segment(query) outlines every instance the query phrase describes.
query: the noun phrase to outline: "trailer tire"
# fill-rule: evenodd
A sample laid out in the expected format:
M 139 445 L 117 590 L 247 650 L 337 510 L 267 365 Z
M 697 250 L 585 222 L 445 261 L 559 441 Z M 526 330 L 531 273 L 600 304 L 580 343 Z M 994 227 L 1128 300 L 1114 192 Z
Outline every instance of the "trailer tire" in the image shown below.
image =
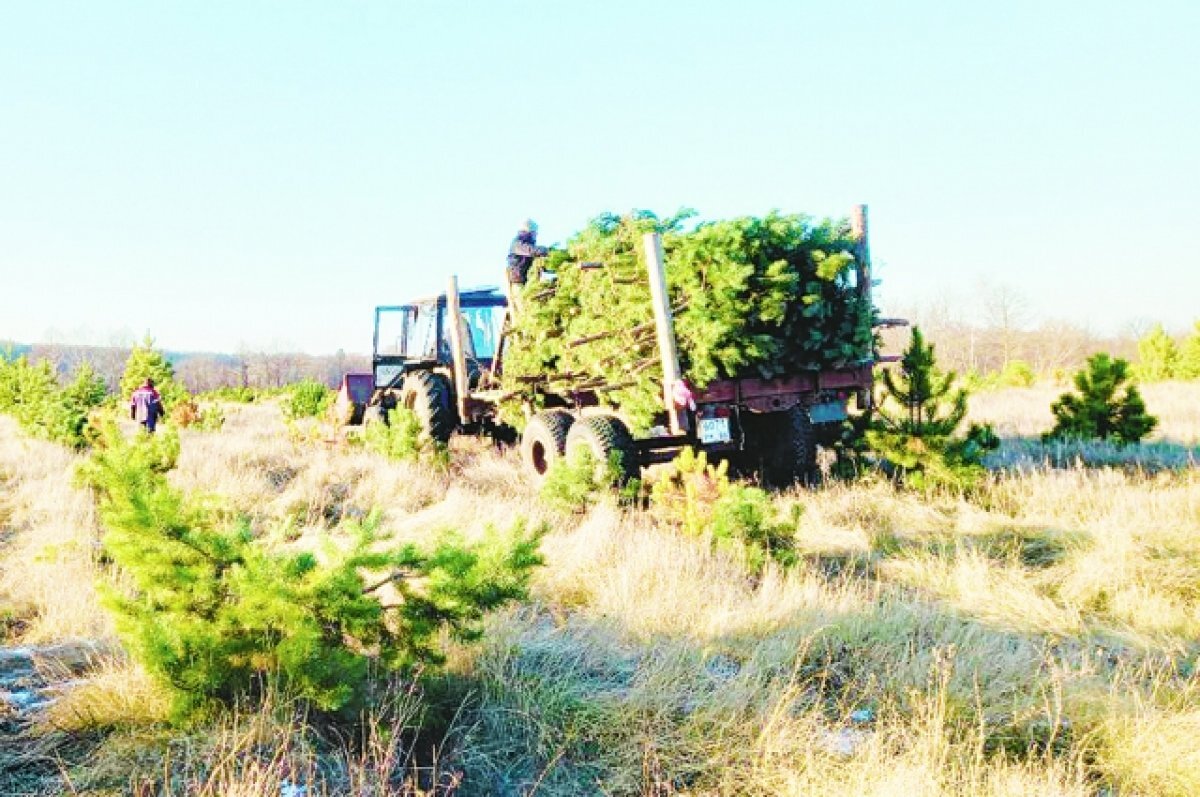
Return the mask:
M 764 483 L 777 487 L 786 487 L 798 482 L 809 486 L 816 480 L 817 472 L 816 431 L 805 406 L 798 405 L 785 412 L 776 413 L 764 418 L 767 436 L 764 442 L 763 470 L 762 475 Z
M 618 485 L 623 485 L 636 476 L 639 470 L 636 446 L 632 436 L 623 422 L 614 416 L 600 415 L 583 418 L 575 423 L 567 436 L 566 453 L 568 457 L 576 447 L 582 446 L 588 449 L 596 463 L 598 479 L 605 482 L 613 481 Z
M 539 480 L 545 477 L 550 468 L 564 456 L 569 432 L 576 419 L 569 412 L 559 409 L 552 409 L 539 412 L 529 419 L 521 436 L 520 445 L 522 461 L 534 478 Z
M 447 443 L 457 426 L 452 390 L 448 380 L 440 374 L 427 371 L 415 371 L 404 377 L 401 400 L 403 406 L 413 411 L 420 422 L 423 431 L 433 440 L 441 444 Z

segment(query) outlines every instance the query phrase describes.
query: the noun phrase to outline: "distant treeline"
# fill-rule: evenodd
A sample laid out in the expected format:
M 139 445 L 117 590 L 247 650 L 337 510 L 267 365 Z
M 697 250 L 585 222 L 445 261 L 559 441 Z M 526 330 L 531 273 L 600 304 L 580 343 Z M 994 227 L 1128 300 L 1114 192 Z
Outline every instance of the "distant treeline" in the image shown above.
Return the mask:
M 246 352 L 230 354 L 167 351 L 164 355 L 174 368 L 176 376 L 193 394 L 225 387 L 274 388 L 309 379 L 334 388 L 338 385 L 343 374 L 349 372 L 366 372 L 370 370 L 370 356 L 342 352 L 320 356 L 297 353 Z M 19 344 L 0 341 L 0 356 L 11 358 L 25 355 L 30 361 L 47 360 L 61 377 L 73 373 L 82 362 L 90 363 L 112 392 L 116 392 L 132 347 L 49 344 Z
M 969 386 L 1024 385 L 1040 380 L 1065 381 L 1095 353 L 1104 352 L 1134 364 L 1133 375 L 1140 381 L 1200 378 L 1200 320 L 1189 332 L 1169 334 L 1159 325 L 1108 337 L 1096 335 L 1083 327 L 1064 322 L 1023 323 L 1015 314 L 999 314 L 995 319 L 966 321 L 947 313 L 925 310 L 906 313 L 909 320 L 920 325 L 928 340 L 935 345 L 939 364 L 965 377 Z M 345 373 L 370 372 L 369 355 L 338 353 L 320 356 L 296 353 L 241 352 L 236 354 L 181 352 L 164 352 L 178 379 L 194 394 L 225 387 L 275 388 L 309 379 L 335 388 Z M 64 379 L 82 363 L 88 362 L 115 393 L 131 347 L 9 343 L 0 339 L 0 357 L 26 356 L 32 363 L 45 358 Z M 909 332 L 903 327 L 883 330 L 884 352 L 897 353 L 907 345 Z
M 942 367 L 967 377 L 968 384 L 1006 384 L 1016 386 L 1040 380 L 1064 381 L 1083 366 L 1091 355 L 1101 352 L 1126 360 L 1133 365 L 1133 377 L 1144 382 L 1173 379 L 1188 380 L 1200 378 L 1200 320 L 1190 331 L 1170 334 L 1159 324 L 1113 336 L 1100 336 L 1083 327 L 1066 322 L 1045 322 L 1035 325 L 1003 319 L 989 323 L 966 321 L 935 312 L 911 312 L 908 319 L 917 323 L 936 347 L 938 360 Z M 896 354 L 904 347 L 909 333 L 904 327 L 884 331 L 884 350 Z

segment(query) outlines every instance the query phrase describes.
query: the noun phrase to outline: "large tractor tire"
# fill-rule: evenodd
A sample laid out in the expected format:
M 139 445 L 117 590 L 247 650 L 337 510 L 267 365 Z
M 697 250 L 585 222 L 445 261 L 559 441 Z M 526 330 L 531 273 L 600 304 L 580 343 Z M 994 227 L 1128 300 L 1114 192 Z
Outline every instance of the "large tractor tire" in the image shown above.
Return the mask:
M 452 389 L 448 380 L 440 374 L 424 371 L 415 371 L 405 376 L 402 389 L 401 402 L 403 406 L 413 411 L 420 422 L 423 431 L 433 440 L 443 444 L 447 443 L 457 426 L 457 421 Z
M 563 457 L 569 432 L 576 420 L 568 411 L 557 409 L 540 411 L 530 419 L 521 435 L 520 448 L 522 461 L 533 477 L 539 480 L 544 478 L 549 469 Z
M 580 419 L 571 428 L 566 440 L 566 456 L 570 457 L 576 447 L 587 447 L 596 463 L 598 478 L 604 481 L 612 480 L 619 484 L 624 484 L 637 475 L 639 470 L 635 443 L 625 424 L 616 417 L 601 415 Z
M 761 427 L 765 435 L 759 438 L 762 446 L 762 477 L 765 484 L 777 487 L 786 487 L 798 482 L 807 485 L 815 482 L 818 472 L 817 466 L 816 433 L 806 407 L 798 405 L 785 412 L 773 413 L 763 417 Z

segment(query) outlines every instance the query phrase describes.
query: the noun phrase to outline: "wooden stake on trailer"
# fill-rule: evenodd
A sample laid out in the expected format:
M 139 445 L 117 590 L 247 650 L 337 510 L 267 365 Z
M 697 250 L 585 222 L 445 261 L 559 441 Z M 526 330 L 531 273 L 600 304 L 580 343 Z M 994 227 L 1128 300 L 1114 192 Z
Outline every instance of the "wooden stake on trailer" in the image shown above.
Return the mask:
M 859 204 L 854 207 L 851 218 L 852 235 L 856 239 L 857 245 L 854 253 L 857 269 L 858 290 L 861 296 L 869 297 L 872 289 L 871 280 L 872 281 L 868 231 L 868 218 L 867 205 Z
M 667 289 L 661 236 L 657 233 L 647 233 L 643 237 L 652 301 L 655 317 L 658 347 L 663 369 L 663 404 L 667 414 L 671 434 L 680 435 L 687 429 L 687 419 L 682 409 L 677 406 L 674 397 L 674 387 L 682 378 L 679 362 L 673 325 L 673 317 Z
M 457 411 L 461 424 L 469 422 L 466 409 L 469 396 L 469 383 L 463 336 L 463 326 L 459 296 L 457 277 L 452 275 L 449 282 L 446 298 L 447 311 L 446 318 L 449 326 L 454 378 L 454 388 L 457 404 Z
M 872 303 L 872 274 L 869 244 L 868 211 L 866 204 L 858 204 L 853 209 L 851 217 L 852 234 L 856 241 L 854 254 L 857 271 L 857 286 L 859 295 L 869 303 Z M 872 386 L 858 391 L 857 405 L 864 410 L 869 410 L 874 404 L 874 390 Z M 872 345 L 876 363 L 899 359 L 879 355 Z

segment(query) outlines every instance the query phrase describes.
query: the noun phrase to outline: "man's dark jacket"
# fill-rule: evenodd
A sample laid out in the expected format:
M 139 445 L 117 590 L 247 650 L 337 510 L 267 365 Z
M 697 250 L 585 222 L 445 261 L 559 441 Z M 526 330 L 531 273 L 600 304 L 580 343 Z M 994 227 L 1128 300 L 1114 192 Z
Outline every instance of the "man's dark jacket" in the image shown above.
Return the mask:
M 520 231 L 513 240 L 508 254 L 507 269 L 509 281 L 514 284 L 525 284 L 528 272 L 535 258 L 545 256 L 548 251 L 546 247 L 537 246 L 534 234 L 528 231 Z

